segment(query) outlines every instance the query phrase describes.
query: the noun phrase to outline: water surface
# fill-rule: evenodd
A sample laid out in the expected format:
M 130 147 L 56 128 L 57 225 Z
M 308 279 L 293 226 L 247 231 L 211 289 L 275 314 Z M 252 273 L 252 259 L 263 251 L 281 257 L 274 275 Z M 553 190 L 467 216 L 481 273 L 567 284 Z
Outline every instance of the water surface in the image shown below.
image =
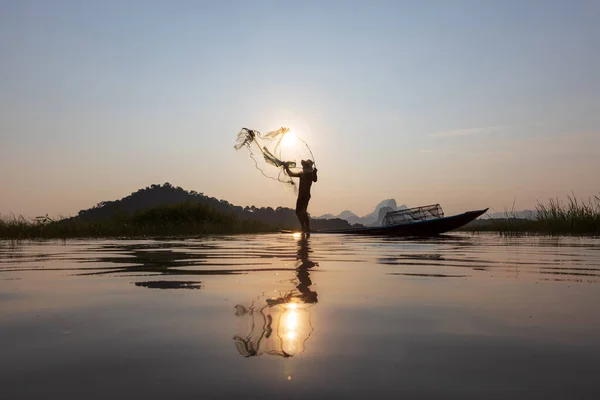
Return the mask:
M 600 398 L 600 284 L 600 239 L 534 238 L 502 239 L 494 235 L 450 235 L 432 239 L 412 240 L 316 235 L 309 238 L 282 234 L 179 240 L 102 240 L 86 241 L 0 242 L 0 399 L 213 398 L 399 398 Z

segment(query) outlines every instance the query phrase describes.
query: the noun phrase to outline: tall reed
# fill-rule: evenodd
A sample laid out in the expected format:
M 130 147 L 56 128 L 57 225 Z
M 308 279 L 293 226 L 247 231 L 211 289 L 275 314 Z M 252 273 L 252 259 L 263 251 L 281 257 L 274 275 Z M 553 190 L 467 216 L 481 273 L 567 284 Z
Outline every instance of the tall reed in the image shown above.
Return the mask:
M 595 196 L 586 200 L 579 200 L 573 195 L 569 195 L 566 202 L 562 202 L 558 199 L 549 199 L 546 204 L 538 203 L 536 207 L 536 217 L 528 219 L 517 217 L 516 213 L 506 211 L 504 218 L 478 220 L 466 226 L 464 230 L 472 232 L 481 232 L 490 231 L 497 232 L 503 236 L 544 235 L 579 235 L 600 236 L 600 196 Z
M 540 229 L 551 234 L 577 234 L 600 235 L 600 196 L 595 196 L 587 200 L 579 200 L 573 195 L 569 195 L 566 204 L 557 199 L 550 199 L 548 204 L 538 204 L 536 208 L 537 210 L 537 218 L 540 224 Z

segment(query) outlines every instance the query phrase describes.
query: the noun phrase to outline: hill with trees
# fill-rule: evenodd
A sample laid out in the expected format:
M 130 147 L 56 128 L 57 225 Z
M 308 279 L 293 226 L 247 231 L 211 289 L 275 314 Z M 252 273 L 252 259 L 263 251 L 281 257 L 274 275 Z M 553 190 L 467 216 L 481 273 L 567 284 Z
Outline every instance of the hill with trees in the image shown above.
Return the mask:
M 294 209 L 282 207 L 272 208 L 273 207 L 236 206 L 224 200 L 220 200 L 195 191 L 188 191 L 180 187 L 173 186 L 168 182 L 162 185 L 156 184 L 140 189 L 121 199 L 112 201 L 104 201 L 89 209 L 81 210 L 76 218 L 86 221 L 110 218 L 121 215 L 125 216 L 155 208 L 183 204 L 195 205 L 200 204 L 213 210 L 228 215 L 232 215 L 241 220 L 253 220 L 270 226 L 276 229 L 296 229 L 300 228 Z M 317 229 L 341 229 L 353 226 L 345 220 L 335 218 L 328 220 L 312 220 L 312 228 Z
M 53 220 L 47 216 L 32 220 L 22 217 L 0 217 L 0 239 L 54 238 L 83 237 L 123 237 L 219 234 L 273 232 L 279 229 L 299 229 L 300 225 L 293 209 L 281 207 L 274 209 L 270 207 L 236 206 L 224 200 L 220 200 L 195 191 L 188 191 L 167 182 L 163 185 L 155 184 L 136 191 L 118 200 L 100 202 L 94 207 L 79 211 L 77 216 L 57 220 Z M 343 219 L 317 220 L 312 219 L 312 229 L 341 229 L 353 226 Z

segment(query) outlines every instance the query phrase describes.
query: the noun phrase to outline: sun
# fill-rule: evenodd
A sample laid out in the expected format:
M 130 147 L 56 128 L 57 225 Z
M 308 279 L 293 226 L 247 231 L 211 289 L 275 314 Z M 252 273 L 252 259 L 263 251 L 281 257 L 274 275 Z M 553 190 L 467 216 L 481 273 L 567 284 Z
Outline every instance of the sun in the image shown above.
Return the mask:
M 297 139 L 296 135 L 293 130 L 289 130 L 283 137 L 281 143 L 282 146 L 290 148 L 294 148 L 296 145 Z

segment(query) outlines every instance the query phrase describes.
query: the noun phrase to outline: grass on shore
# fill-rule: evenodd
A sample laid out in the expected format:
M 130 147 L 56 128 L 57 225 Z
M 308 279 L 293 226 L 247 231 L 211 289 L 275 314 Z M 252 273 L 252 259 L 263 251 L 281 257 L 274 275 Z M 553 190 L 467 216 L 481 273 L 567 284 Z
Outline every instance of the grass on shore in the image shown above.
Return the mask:
M 209 234 L 230 234 L 272 232 L 274 227 L 252 220 L 242 220 L 231 214 L 222 213 L 201 204 L 184 203 L 159 207 L 130 214 L 123 214 L 100 220 L 87 220 L 76 217 L 59 219 L 55 221 L 48 218 L 28 219 L 21 216 L 0 216 L 0 239 L 9 239 L 16 240 L 42 238 L 124 237 L 179 236 L 191 236 Z M 471 232 L 497 232 L 504 236 L 539 235 L 579 235 L 600 236 L 600 197 L 596 196 L 586 201 L 577 200 L 575 196 L 568 196 L 568 203 L 563 203 L 557 199 L 550 199 L 547 204 L 537 204 L 537 219 L 521 219 L 508 212 L 505 218 L 490 220 L 476 220 L 461 230 Z
M 557 234 L 567 233 L 591 235 L 600 235 L 600 197 L 596 196 L 588 201 L 578 201 L 575 196 L 568 196 L 568 204 L 563 204 L 558 200 L 551 199 L 547 205 L 541 204 L 537 206 L 538 219 L 543 225 L 544 230 L 550 233 Z
M 537 219 L 530 219 L 516 218 L 513 213 L 507 212 L 505 218 L 490 220 L 478 220 L 463 229 L 472 232 L 492 231 L 497 232 L 504 236 L 539 235 L 577 235 L 600 236 L 600 197 L 596 196 L 587 200 L 579 200 L 573 195 L 567 197 L 568 201 L 564 203 L 557 199 L 550 199 L 547 204 L 538 203 L 536 207 Z
M 179 204 L 154 208 L 132 214 L 123 214 L 100 220 L 85 220 L 77 217 L 60 219 L 55 221 L 48 218 L 40 218 L 32 220 L 19 216 L 0 216 L 0 239 L 10 239 L 15 240 L 41 238 L 112 237 L 176 236 L 188 236 L 208 234 L 228 234 L 270 232 L 273 228 L 260 222 L 249 220 L 242 220 L 231 214 L 226 214 L 218 212 L 201 204 Z

